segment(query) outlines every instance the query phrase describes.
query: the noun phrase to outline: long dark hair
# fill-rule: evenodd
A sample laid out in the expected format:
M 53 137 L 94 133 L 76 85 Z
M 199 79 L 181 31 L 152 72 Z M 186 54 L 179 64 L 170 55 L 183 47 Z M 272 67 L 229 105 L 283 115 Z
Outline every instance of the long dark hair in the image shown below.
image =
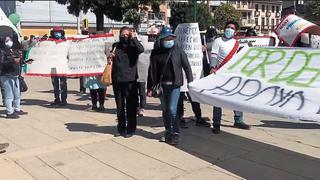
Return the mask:
M 21 49 L 21 45 L 18 39 L 18 37 L 16 34 L 12 36 L 8 35 L 4 36 L 5 37 L 0 37 L 0 49 L 4 50 L 6 49 L 5 40 L 7 37 L 11 38 L 11 39 L 13 42 L 13 47 L 12 45 L 11 49 L 17 50 Z

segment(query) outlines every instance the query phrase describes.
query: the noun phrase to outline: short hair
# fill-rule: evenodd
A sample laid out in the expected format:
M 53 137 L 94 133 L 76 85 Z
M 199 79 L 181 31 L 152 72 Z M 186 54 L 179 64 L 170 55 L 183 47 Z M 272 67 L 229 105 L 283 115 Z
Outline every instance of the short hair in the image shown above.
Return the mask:
M 231 24 L 235 25 L 237 31 L 240 27 L 238 22 L 234 20 L 231 20 L 227 22 L 224 29 L 226 29 L 229 24 Z
M 132 29 L 127 26 L 125 26 L 121 28 L 120 31 L 120 35 L 121 35 L 123 31 L 127 30 L 131 31 L 129 30 Z

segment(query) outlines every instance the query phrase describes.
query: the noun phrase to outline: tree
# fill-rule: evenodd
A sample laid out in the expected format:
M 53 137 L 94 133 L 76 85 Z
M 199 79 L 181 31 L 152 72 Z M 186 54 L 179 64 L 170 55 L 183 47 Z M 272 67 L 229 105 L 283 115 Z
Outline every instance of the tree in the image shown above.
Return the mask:
M 318 24 L 320 23 L 320 1 L 316 0 L 312 0 L 314 1 L 310 1 L 306 2 L 305 9 L 305 18 Z
M 190 23 L 195 22 L 194 19 L 195 14 L 194 13 L 194 3 L 188 2 L 190 3 L 174 3 L 171 8 L 171 13 L 170 24 L 174 29 L 179 25 L 177 24 L 186 23 Z M 210 7 L 205 3 L 200 3 L 196 5 L 196 21 L 197 23 L 198 21 L 200 30 L 204 30 L 209 26 L 211 26 L 213 22 L 213 18 L 210 11 Z
M 220 30 L 224 29 L 225 24 L 229 21 L 231 20 L 235 20 L 236 21 L 241 25 L 241 16 L 240 14 L 232 5 L 228 4 L 223 4 L 217 8 L 214 12 L 214 18 L 213 23 L 216 28 Z
M 119 21 L 123 21 L 128 22 L 134 24 L 139 24 L 141 17 L 141 12 L 145 10 L 145 5 L 152 5 L 153 7 L 160 4 L 166 0 L 55 0 L 61 4 L 67 5 L 68 11 L 71 14 L 78 16 L 82 10 L 85 14 L 89 11 L 93 12 L 96 16 L 96 21 L 97 31 L 104 31 L 104 15 L 113 20 Z M 156 10 L 160 9 L 158 7 Z

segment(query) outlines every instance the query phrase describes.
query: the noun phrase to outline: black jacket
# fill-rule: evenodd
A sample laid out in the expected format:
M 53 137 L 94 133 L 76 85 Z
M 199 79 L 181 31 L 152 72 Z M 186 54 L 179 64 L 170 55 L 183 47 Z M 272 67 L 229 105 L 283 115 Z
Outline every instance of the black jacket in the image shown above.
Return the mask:
M 173 85 L 177 87 L 182 86 L 183 84 L 183 73 L 182 68 L 185 72 L 188 83 L 192 81 L 193 81 L 193 77 L 191 67 L 188 60 L 187 56 L 183 50 L 177 46 L 175 46 L 170 50 L 171 52 L 170 60 L 171 62 L 173 67 L 174 79 Z M 149 73 L 148 82 L 148 89 L 151 89 L 152 86 L 157 84 L 159 83 L 161 74 L 163 70 L 161 69 L 164 67 L 159 67 L 157 66 L 157 62 L 162 61 L 163 53 L 168 53 L 169 55 L 169 51 L 163 51 L 162 47 L 155 49 L 151 52 L 150 61 Z
M 115 57 L 113 61 L 112 72 L 112 81 L 115 82 L 129 82 L 134 81 L 138 78 L 137 71 L 137 63 L 139 55 L 140 54 L 144 52 L 144 49 L 142 45 L 137 39 L 138 38 L 135 38 L 131 39 L 130 44 L 127 48 L 123 47 L 121 43 L 116 43 L 112 46 L 116 48 L 115 53 Z
M 17 58 L 19 58 L 21 62 L 21 54 L 16 50 L 4 49 L 6 50 L 1 50 L 0 55 L 0 75 L 3 76 L 18 76 L 20 73 L 20 69 L 21 63 L 22 62 L 16 63 L 14 59 Z

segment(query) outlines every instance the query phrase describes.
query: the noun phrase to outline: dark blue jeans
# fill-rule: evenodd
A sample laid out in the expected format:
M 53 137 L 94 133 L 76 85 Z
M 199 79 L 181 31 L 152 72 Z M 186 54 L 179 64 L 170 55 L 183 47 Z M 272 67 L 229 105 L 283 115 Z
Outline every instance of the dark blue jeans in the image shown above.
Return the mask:
M 54 94 L 55 100 L 59 100 L 66 101 L 67 97 L 67 77 L 51 77 L 52 83 L 54 90 Z M 61 94 L 61 99 L 60 96 L 60 92 Z
M 214 105 L 213 112 L 213 117 L 214 125 L 220 125 L 221 123 L 222 112 L 222 108 L 218 107 L 215 107 Z M 234 113 L 234 119 L 235 123 L 242 123 L 243 121 L 243 112 L 239 111 L 233 111 Z
M 180 95 L 180 87 L 175 87 L 171 85 L 162 85 L 163 91 L 163 92 L 160 98 L 162 107 L 162 114 L 165 127 L 166 131 L 166 135 L 178 134 L 180 132 L 179 129 L 179 122 L 177 116 L 177 108 L 178 102 Z

